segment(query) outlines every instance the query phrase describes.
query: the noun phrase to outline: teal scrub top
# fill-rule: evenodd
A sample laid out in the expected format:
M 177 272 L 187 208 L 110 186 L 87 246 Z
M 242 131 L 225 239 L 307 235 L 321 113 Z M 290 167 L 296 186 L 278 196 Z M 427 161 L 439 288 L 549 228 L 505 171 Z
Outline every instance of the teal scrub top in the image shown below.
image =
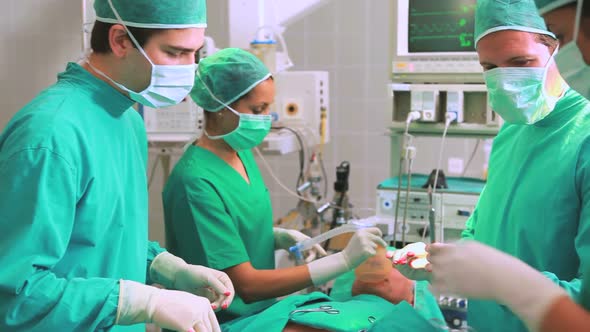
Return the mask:
M 274 243 L 272 213 L 270 196 L 251 151 L 247 150 L 238 153 L 248 175 L 250 183 L 246 182 L 238 172 L 215 154 L 203 148 L 191 145 L 174 168 L 163 191 L 163 199 L 167 249 L 172 253 L 183 258 L 189 263 L 202 265 L 221 270 L 249 261 L 255 269 L 274 269 Z M 262 310 L 272 304 L 274 300 L 263 301 L 247 304 L 237 294 L 230 307 L 217 313 L 217 317 L 221 323 Z
M 0 137 L 0 253 L 0 331 L 145 331 L 144 325 L 113 327 L 116 317 L 120 278 L 145 282 L 146 270 L 154 256 L 163 250 L 155 244 L 148 245 L 146 164 L 147 160 L 147 141 L 142 119 L 131 107 L 132 101 L 76 64 L 69 63 L 65 72 L 59 74 L 57 83 L 42 92 L 14 116 Z
M 523 125 L 505 124 L 494 141 L 490 158 L 488 181 L 474 212 L 468 221 L 463 236 L 477 240 L 521 259 L 567 290 L 574 299 L 579 300 L 583 272 L 587 271 L 590 263 L 590 103 L 573 90 L 569 89 L 547 117 L 533 125 Z M 468 323 L 478 331 L 527 331 L 522 322 L 505 307 L 494 302 L 473 300 L 469 302 Z

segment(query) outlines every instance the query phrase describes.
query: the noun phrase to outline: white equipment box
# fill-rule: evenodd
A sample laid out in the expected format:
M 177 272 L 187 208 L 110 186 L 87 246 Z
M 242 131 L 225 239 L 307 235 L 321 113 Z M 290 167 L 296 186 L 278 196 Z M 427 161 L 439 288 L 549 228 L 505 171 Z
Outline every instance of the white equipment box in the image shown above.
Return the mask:
M 173 106 L 158 109 L 142 106 L 144 120 L 149 142 L 186 142 L 201 135 L 204 127 L 204 117 L 203 110 L 199 107 L 189 98 L 185 101 Z
M 436 241 L 451 241 L 460 239 L 461 233 L 465 228 L 465 223 L 473 212 L 485 182 L 478 179 L 446 178 L 450 189 L 438 189 L 432 197 L 432 206 L 435 211 L 435 235 Z M 400 191 L 400 196 L 396 237 L 396 241 L 402 241 L 402 233 L 405 233 L 405 242 L 429 241 L 428 233 L 423 239 L 422 233 L 429 223 L 430 198 L 427 189 L 420 188 L 426 181 L 427 175 L 412 175 L 412 184 L 409 196 L 405 230 L 402 225 L 405 214 L 406 195 L 405 180 Z M 382 182 L 377 189 L 377 199 L 376 214 L 382 222 L 386 221 L 388 225 L 388 235 L 393 235 L 397 200 L 397 179 L 393 178 Z
M 276 91 L 275 101 L 271 111 L 273 118 L 273 127 L 288 127 L 299 132 L 305 138 L 304 142 L 311 146 L 329 141 L 329 76 L 327 71 L 285 71 L 273 75 L 275 81 Z M 280 132 L 271 132 L 263 142 L 261 146 L 263 152 L 283 154 L 300 150 L 299 144 L 294 134 L 288 131 Z

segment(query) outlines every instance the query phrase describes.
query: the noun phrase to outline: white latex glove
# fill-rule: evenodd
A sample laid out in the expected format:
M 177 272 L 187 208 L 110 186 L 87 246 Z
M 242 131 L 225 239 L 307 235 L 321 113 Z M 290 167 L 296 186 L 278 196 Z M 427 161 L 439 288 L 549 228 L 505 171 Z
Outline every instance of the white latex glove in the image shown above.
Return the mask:
M 211 305 L 214 310 L 220 308 L 227 309 L 233 300 L 235 293 L 233 285 L 229 277 L 224 272 L 201 266 L 188 264 L 182 259 L 167 252 L 163 252 L 154 259 L 150 267 L 150 277 L 156 283 L 160 284 L 169 289 L 175 289 L 184 291 L 209 298 Z
M 394 267 L 403 275 L 408 279 L 420 281 L 423 280 L 430 280 L 432 275 L 425 267 L 427 263 L 426 257 L 426 245 L 422 242 L 417 242 L 408 245 L 401 249 L 394 251 L 393 258 Z
M 203 332 L 208 331 L 221 332 L 216 316 L 211 307 L 208 299 L 180 291 L 162 289 L 127 280 L 121 280 L 116 325 L 131 325 L 141 323 L 153 323 L 162 328 L 185 332 Z
M 543 318 L 550 306 L 559 296 L 567 295 L 565 291 L 538 271 L 516 258 L 486 245 L 473 241 L 467 241 L 454 244 L 447 244 L 443 245 L 436 243 L 428 246 L 430 266 L 433 275 L 432 284 L 435 291 L 448 294 L 453 294 L 473 298 L 492 300 L 505 304 L 525 322 L 530 330 L 537 331 Z
M 377 246 L 387 247 L 386 242 L 381 238 L 382 234 L 378 228 L 373 227 L 371 228 L 366 228 L 356 231 L 345 248 L 341 252 L 319 259 L 307 264 L 313 284 L 317 286 L 321 285 L 358 266 L 368 258 L 376 254 Z
M 290 247 L 294 246 L 297 243 L 311 238 L 304 234 L 299 231 L 291 229 L 287 229 L 274 227 L 273 231 L 275 243 L 275 249 L 283 249 L 288 251 Z M 312 261 L 317 258 L 327 256 L 327 254 L 323 248 L 318 244 L 316 244 L 310 249 L 306 252 L 305 262 L 308 263 Z

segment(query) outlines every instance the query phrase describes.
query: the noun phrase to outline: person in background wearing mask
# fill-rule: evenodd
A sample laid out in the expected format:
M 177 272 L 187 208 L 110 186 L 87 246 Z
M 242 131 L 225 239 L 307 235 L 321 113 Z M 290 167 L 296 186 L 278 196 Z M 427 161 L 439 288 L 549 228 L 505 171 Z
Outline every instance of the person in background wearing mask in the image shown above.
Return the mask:
M 561 286 L 548 291 L 550 299 L 567 293 L 576 300 L 581 297 L 581 279 L 590 259 L 590 122 L 590 107 L 589 102 L 565 84 L 557 69 L 554 58 L 558 43 L 552 33 L 547 30 L 541 17 L 537 15 L 533 0 L 510 1 L 479 0 L 476 9 L 476 46 L 488 91 L 490 105 L 506 122 L 494 141 L 490 162 L 488 182 L 467 225 L 464 238 L 478 241 L 519 259 L 539 271 L 553 284 Z M 429 247 L 432 273 L 439 284 L 446 284 L 440 280 L 450 268 L 469 271 L 460 279 L 465 286 L 473 285 L 473 289 L 485 293 L 495 289 L 476 274 L 471 274 L 470 265 L 460 265 L 473 258 L 473 265 L 488 263 L 501 284 L 516 283 L 524 287 L 519 278 L 510 273 L 498 273 L 509 269 L 496 269 L 493 257 L 478 254 L 477 247 L 461 251 L 467 258 L 444 269 L 438 258 L 439 247 L 452 245 L 437 244 Z M 522 331 L 526 328 L 509 309 L 494 301 L 505 303 L 496 297 L 484 297 L 490 301 L 474 300 L 469 302 L 468 323 L 478 331 Z M 546 309 L 547 301 L 527 301 L 530 297 L 514 295 L 510 308 L 517 312 L 516 307 L 528 308 L 535 318 Z M 530 329 L 537 330 L 540 322 L 525 313 L 522 317 Z M 533 287 L 529 292 L 538 292 L 540 287 Z
M 590 100 L 590 0 L 535 0 L 539 10 L 539 14 L 543 16 L 549 30 L 555 33 L 560 43 L 560 49 L 555 58 L 556 63 L 561 74 L 568 84 L 575 90 Z
M 146 178 L 147 144 L 142 118 L 132 107 L 137 102 L 150 107 L 161 107 L 179 103 L 192 89 L 195 67 L 195 52 L 202 46 L 206 24 L 205 0 L 95 0 L 94 5 L 97 18 L 91 37 L 93 52 L 82 64 L 69 63 L 57 82 L 42 92 L 14 116 L 0 136 L 0 249 L 0 331 L 145 331 L 145 322 L 180 331 L 220 331 L 209 299 L 189 293 L 211 295 L 214 307 L 230 305 L 233 295 L 233 286 L 225 273 L 200 266 L 190 265 L 148 241 L 148 203 Z M 146 282 L 160 284 L 171 290 L 147 286 Z
M 377 227 L 357 231 L 343 251 L 299 266 L 275 269 L 275 249 L 286 249 L 308 237 L 297 231 L 273 227 L 272 210 L 270 197 L 251 150 L 263 141 L 271 126 L 270 106 L 274 101 L 275 85 L 271 74 L 261 61 L 249 52 L 235 48 L 228 48 L 200 60 L 191 96 L 196 103 L 205 110 L 205 134 L 188 148 L 171 173 L 163 192 L 166 234 L 166 242 L 170 251 L 191 263 L 225 271 L 233 282 L 237 294 L 230 308 L 217 314 L 221 324 L 265 309 L 275 302 L 277 297 L 287 295 L 313 285 L 320 285 L 354 268 L 376 253 L 377 246 L 386 246 Z M 314 250 L 320 255 L 327 254 L 318 245 Z
M 439 292 L 445 292 L 474 298 L 495 300 L 506 305 L 533 329 L 546 332 L 569 331 L 587 331 L 590 324 L 590 267 L 587 260 L 582 278 L 581 293 L 577 299 L 580 305 L 576 304 L 558 284 L 554 283 L 543 274 L 518 259 L 480 243 L 465 242 L 457 245 L 448 245 L 434 244 L 428 247 L 433 286 Z M 563 77 L 569 85 L 588 99 L 590 95 L 590 71 L 588 73 L 590 53 L 590 5 L 583 6 L 584 1 L 566 0 L 535 0 L 540 13 L 544 16 L 548 29 L 555 33 L 562 47 L 555 57 L 555 62 Z

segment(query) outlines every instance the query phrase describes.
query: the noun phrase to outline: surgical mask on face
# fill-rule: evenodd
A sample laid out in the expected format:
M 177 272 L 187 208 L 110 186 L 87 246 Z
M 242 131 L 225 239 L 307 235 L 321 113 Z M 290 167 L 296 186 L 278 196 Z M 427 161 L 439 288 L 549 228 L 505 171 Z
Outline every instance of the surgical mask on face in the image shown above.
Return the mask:
M 262 115 L 239 113 L 228 105 L 217 98 L 202 79 L 197 72 L 197 77 L 201 81 L 208 92 L 212 97 L 214 99 L 239 117 L 239 122 L 237 127 L 229 133 L 221 135 L 209 135 L 206 130 L 204 132 L 207 137 L 212 140 L 223 139 L 231 148 L 237 152 L 245 150 L 251 149 L 260 144 L 268 134 L 271 128 L 272 119 L 272 115 Z
M 590 66 L 585 62 L 582 54 L 577 44 L 577 40 L 580 28 L 581 14 L 581 9 L 583 4 L 583 0 L 579 0 L 578 5 L 574 28 L 573 40 L 564 46 L 555 57 L 556 64 L 562 76 L 569 85 L 576 91 L 582 95 L 587 99 L 590 99 Z
M 209 135 L 205 130 L 205 134 L 211 139 L 223 139 L 231 148 L 237 152 L 245 150 L 251 149 L 260 144 L 268 134 L 271 128 L 272 116 L 270 115 L 260 115 L 240 113 L 228 106 L 226 106 L 230 111 L 239 116 L 239 122 L 237 128 L 228 134 L 213 136 Z
M 166 107 L 178 104 L 189 94 L 193 87 L 196 64 L 182 65 L 158 65 L 154 64 L 125 25 L 113 5 L 111 0 L 107 0 L 119 23 L 124 26 L 131 40 L 144 57 L 148 60 L 151 66 L 151 72 L 150 83 L 147 88 L 140 92 L 136 92 L 113 80 L 102 72 L 91 66 L 96 72 L 109 80 L 123 91 L 126 91 L 131 99 L 145 106 L 156 108 Z
M 544 67 L 498 67 L 484 72 L 484 77 L 488 92 L 488 101 L 492 109 L 502 117 L 507 122 L 514 124 L 533 124 L 545 118 L 554 108 L 560 96 L 552 96 L 547 93 L 546 88 L 546 82 L 548 69 L 555 52 L 554 52 Z

